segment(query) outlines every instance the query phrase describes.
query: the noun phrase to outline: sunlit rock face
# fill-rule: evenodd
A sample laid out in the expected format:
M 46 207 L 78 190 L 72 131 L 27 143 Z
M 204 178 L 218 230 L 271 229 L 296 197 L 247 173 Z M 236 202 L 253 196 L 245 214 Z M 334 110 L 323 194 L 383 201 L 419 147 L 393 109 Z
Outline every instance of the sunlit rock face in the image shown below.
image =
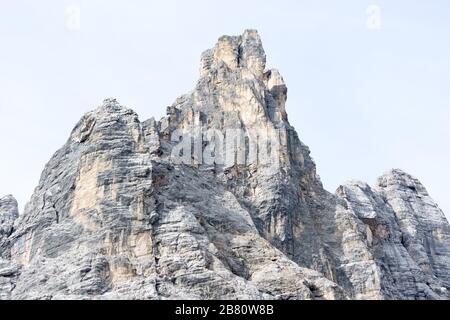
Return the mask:
M 419 181 L 397 169 L 383 176 L 373 188 L 361 182 L 351 182 L 342 186 L 333 194 L 324 190 L 307 146 L 300 141 L 286 114 L 287 87 L 279 71 L 266 69 L 266 59 L 259 34 L 251 29 L 239 36 L 222 36 L 214 47 L 201 55 L 200 77 L 193 91 L 178 98 L 159 122 L 154 119 L 141 122 L 135 112 L 121 105 L 114 99 L 106 99 L 101 106 L 81 118 L 64 146 L 56 152 L 43 171 L 40 182 L 23 214 L 18 217 L 16 202 L 9 197 L 0 200 L 0 299 L 351 299 L 449 299 L 450 281 L 450 227 L 444 216 Z

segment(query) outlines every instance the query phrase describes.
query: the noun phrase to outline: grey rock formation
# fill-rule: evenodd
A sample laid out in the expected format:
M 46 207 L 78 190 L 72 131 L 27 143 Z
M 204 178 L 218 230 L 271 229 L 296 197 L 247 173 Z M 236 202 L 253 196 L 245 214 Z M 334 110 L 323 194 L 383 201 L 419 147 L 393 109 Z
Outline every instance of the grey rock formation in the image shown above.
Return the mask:
M 18 273 L 19 273 L 19 266 L 16 264 L 10 261 L 10 257 L 8 243 L 8 237 L 12 234 L 14 222 L 18 218 L 19 214 L 17 201 L 10 195 L 0 198 L 0 300 L 9 299 L 11 293 L 14 288 Z
M 19 217 L 18 204 L 16 200 L 12 195 L 9 195 L 4 197 L 0 198 L 0 244 L 4 242 L 11 234 L 13 230 L 14 221 Z
M 349 287 L 353 288 L 354 296 L 363 298 L 416 299 L 436 299 L 449 297 L 450 237 L 450 229 L 443 213 L 433 201 L 418 180 L 399 170 L 393 170 L 378 179 L 377 185 L 373 189 L 363 182 L 352 182 L 338 188 L 337 195 L 345 199 L 345 203 L 338 207 L 337 213 L 342 217 L 342 231 L 345 235 L 343 245 L 345 249 L 344 262 L 341 266 L 349 277 Z
M 450 281 L 450 227 L 443 214 L 417 180 L 398 170 L 383 176 L 374 188 L 358 181 L 339 187 L 335 195 L 324 190 L 309 151 L 288 121 L 286 110 L 287 88 L 278 70 L 266 70 L 264 51 L 257 31 L 247 30 L 242 36 L 220 38 L 215 47 L 201 54 L 200 80 L 193 91 L 177 99 L 160 122 L 153 119 L 141 122 L 135 112 L 122 106 L 114 99 L 106 99 L 100 107 L 84 116 L 75 127 L 65 145 L 56 152 L 43 171 L 39 184 L 23 214 L 17 219 L 17 206 L 11 199 L 0 206 L 0 299 L 351 299 L 449 299 Z

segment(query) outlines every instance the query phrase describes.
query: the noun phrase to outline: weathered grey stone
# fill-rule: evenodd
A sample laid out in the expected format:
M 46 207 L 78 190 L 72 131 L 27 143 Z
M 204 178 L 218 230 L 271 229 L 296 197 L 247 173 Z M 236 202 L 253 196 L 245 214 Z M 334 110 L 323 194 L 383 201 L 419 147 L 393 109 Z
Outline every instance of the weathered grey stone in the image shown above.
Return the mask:
M 337 214 L 344 237 L 342 243 L 344 253 L 341 266 L 349 280 L 347 287 L 351 288 L 356 298 L 423 299 L 433 299 L 448 298 L 448 268 L 450 264 L 448 249 L 450 244 L 448 237 L 450 233 L 447 221 L 442 213 L 432 201 L 421 184 L 414 178 L 398 170 L 394 170 L 380 178 L 377 185 L 374 189 L 362 182 L 351 182 L 339 188 L 336 194 L 345 199 L 345 203 L 337 208 Z M 416 229 L 408 229 L 414 225 Z
M 135 112 L 122 106 L 114 99 L 106 99 L 100 107 L 82 117 L 64 146 L 56 152 L 45 168 L 38 186 L 24 212 L 15 222 L 17 211 L 2 218 L 0 237 L 0 299 L 367 299 L 449 299 L 450 281 L 450 227 L 444 216 L 417 180 L 398 170 L 383 176 L 374 188 L 358 181 L 341 186 L 334 195 L 324 190 L 309 151 L 288 121 L 286 110 L 287 88 L 278 70 L 265 70 L 266 57 L 258 33 L 248 29 L 242 36 L 222 36 L 215 47 L 202 53 L 199 80 L 193 91 L 177 99 L 160 122 L 153 119 L 141 122 Z M 261 145 L 252 151 L 252 142 L 261 140 L 264 135 L 278 141 L 266 150 L 270 161 L 262 161 Z M 230 132 L 239 132 L 235 140 L 228 140 Z M 185 142 L 193 143 L 192 149 L 181 148 Z M 214 140 L 203 140 L 213 130 Z M 208 162 L 208 152 L 215 156 Z M 231 150 L 231 157 L 224 150 Z
M 13 226 L 15 221 L 19 215 L 18 208 L 18 204 L 14 197 L 10 195 L 0 198 L 0 244 L 9 237 L 13 230 Z
M 18 274 L 20 269 L 18 265 L 10 261 L 10 249 L 8 237 L 12 234 L 15 220 L 17 219 L 19 215 L 17 202 L 13 196 L 10 195 L 0 198 L 0 300 L 9 299 L 12 291 L 14 289 Z

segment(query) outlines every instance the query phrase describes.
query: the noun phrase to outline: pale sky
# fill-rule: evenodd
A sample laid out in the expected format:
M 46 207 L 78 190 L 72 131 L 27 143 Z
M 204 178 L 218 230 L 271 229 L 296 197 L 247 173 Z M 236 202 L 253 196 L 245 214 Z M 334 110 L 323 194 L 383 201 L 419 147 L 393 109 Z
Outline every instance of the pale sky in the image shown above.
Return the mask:
M 363 180 L 373 185 L 377 177 L 392 168 L 400 168 L 419 178 L 443 210 L 450 216 L 450 201 L 447 190 L 450 177 L 449 123 L 450 119 L 450 3 L 446 1 L 366 1 L 362 0 L 332 1 L 260 1 L 210 1 L 94 1 L 44 1 L 1 0 L 0 8 L 0 196 L 12 193 L 23 207 L 37 185 L 41 171 L 54 152 L 63 145 L 75 124 L 84 113 L 97 107 L 105 97 L 115 97 L 124 105 L 137 111 L 142 121 L 152 116 L 160 118 L 177 97 L 193 88 L 198 77 L 199 59 L 201 52 L 213 46 L 219 36 L 241 34 L 245 28 L 258 29 L 262 38 L 270 67 L 279 68 L 289 87 L 287 107 L 290 122 L 297 130 L 302 141 L 310 147 L 325 187 L 332 192 L 342 183 L 351 179 Z M 75 16 L 79 8 L 79 28 Z

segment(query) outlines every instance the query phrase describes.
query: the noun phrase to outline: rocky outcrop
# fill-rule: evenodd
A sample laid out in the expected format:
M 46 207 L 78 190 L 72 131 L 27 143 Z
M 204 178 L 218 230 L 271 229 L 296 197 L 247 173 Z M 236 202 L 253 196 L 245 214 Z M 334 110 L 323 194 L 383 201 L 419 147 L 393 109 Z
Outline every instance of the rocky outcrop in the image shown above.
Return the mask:
M 288 121 L 286 110 L 287 88 L 278 70 L 266 70 L 264 52 L 258 32 L 248 29 L 240 36 L 222 36 L 215 47 L 202 53 L 199 80 L 193 91 L 177 99 L 160 122 L 153 119 L 141 122 L 135 112 L 122 106 L 114 99 L 106 99 L 100 107 L 84 116 L 75 127 L 65 145 L 56 152 L 43 171 L 39 184 L 24 212 L 18 219 L 4 219 L 0 241 L 0 298 L 5 299 L 380 299 L 448 299 L 450 258 L 449 246 L 450 228 L 444 216 L 418 181 L 401 171 L 394 171 L 382 177 L 374 188 L 357 181 L 340 187 L 334 195 L 324 190 L 309 151 Z M 2 270 L 11 280 L 8 285 L 2 285 Z
M 17 202 L 13 196 L 10 195 L 0 198 L 0 300 L 9 299 L 12 291 L 14 289 L 19 271 L 19 266 L 16 264 L 10 261 L 10 256 L 8 238 L 12 233 L 15 220 L 17 219 L 19 215 Z
M 13 226 L 16 219 L 18 218 L 19 214 L 18 208 L 18 204 L 16 200 L 13 196 L 9 195 L 4 197 L 0 198 L 0 244 L 3 244 L 6 240 L 11 234 L 13 230 Z
M 377 185 L 373 189 L 363 182 L 351 182 L 339 188 L 336 194 L 346 200 L 338 209 L 337 213 L 341 222 L 339 224 L 343 233 L 344 260 L 341 266 L 349 277 L 348 287 L 352 288 L 355 298 L 421 299 L 436 299 L 449 297 L 448 289 L 450 234 L 449 226 L 443 213 L 433 201 L 418 180 L 399 170 L 393 170 L 378 179 Z
M 14 223 L 19 216 L 18 205 L 17 200 L 11 195 L 9 195 L 4 197 L 0 198 L 0 258 L 9 259 L 10 257 L 10 243 L 9 238 L 14 230 Z

